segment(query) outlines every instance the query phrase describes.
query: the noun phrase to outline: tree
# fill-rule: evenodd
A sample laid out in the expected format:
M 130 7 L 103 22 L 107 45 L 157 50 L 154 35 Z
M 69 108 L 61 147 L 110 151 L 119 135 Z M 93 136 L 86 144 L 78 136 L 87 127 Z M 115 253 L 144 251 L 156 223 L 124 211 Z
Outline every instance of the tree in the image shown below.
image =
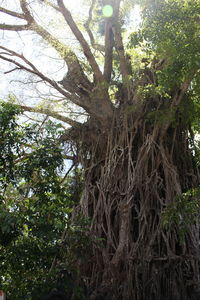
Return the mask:
M 20 106 L 25 111 L 42 113 L 71 125 L 58 140 L 74 146 L 73 160 L 81 163 L 84 171 L 84 187 L 79 207 L 75 209 L 91 219 L 90 234 L 102 240 L 102 245 L 93 242 L 92 254 L 86 262 L 78 263 L 80 277 L 90 292 L 89 299 L 182 299 L 199 299 L 199 239 L 198 222 L 190 226 L 182 239 L 179 234 L 178 224 L 174 222 L 166 229 L 162 224 L 162 213 L 167 206 L 178 201 L 182 194 L 190 190 L 191 195 L 196 193 L 199 183 L 198 145 L 194 138 L 199 129 L 198 117 L 199 111 L 199 67 L 200 63 L 199 50 L 200 41 L 199 37 L 200 29 L 199 24 L 200 4 L 198 0 L 178 0 L 136 1 L 141 7 L 143 18 L 142 25 L 137 32 L 129 33 L 126 24 L 126 13 L 131 7 L 132 2 L 116 0 L 91 1 L 87 20 L 83 24 L 76 22 L 63 0 L 51 1 L 34 1 L 18 0 L 19 8 L 15 11 L 1 6 L 0 11 L 18 21 L 11 25 L 5 23 L 0 25 L 0 29 L 17 32 L 30 31 L 36 33 L 47 43 L 56 50 L 67 66 L 67 74 L 60 83 L 43 73 L 29 60 L 24 55 L 1 45 L 0 58 L 14 65 L 7 73 L 19 70 L 25 71 L 39 78 L 56 91 L 56 97 L 60 96 L 60 100 L 51 99 L 55 103 L 61 100 L 63 113 L 54 110 L 43 102 L 43 107 Z M 80 47 L 78 52 L 55 36 L 37 21 L 34 4 L 39 5 L 41 13 L 48 8 L 55 12 L 56 18 L 62 17 L 62 23 L 68 26 Z M 87 118 L 77 121 L 72 113 L 70 118 L 68 102 L 73 104 L 72 109 L 85 114 Z M 126 31 L 129 35 L 129 39 L 126 43 Z M 192 195 L 188 201 L 192 201 Z
M 86 258 L 86 251 L 90 245 L 90 240 L 87 235 L 88 221 L 82 217 L 74 219 L 73 224 L 69 221 L 72 209 L 76 202 L 80 191 L 79 187 L 81 174 L 78 168 L 68 178 L 62 175 L 64 164 L 61 145 L 55 144 L 63 131 L 59 124 L 54 124 L 50 121 L 43 125 L 27 123 L 20 126 L 19 121 L 20 108 L 12 103 L 2 102 L 0 106 L 0 211 L 0 266 L 1 270 L 0 279 L 1 288 L 5 291 L 8 299 L 39 299 L 54 289 L 67 293 L 68 297 L 81 292 L 80 287 L 76 284 L 77 276 L 77 270 L 75 264 L 81 254 Z M 31 151 L 25 155 L 25 149 L 31 145 Z

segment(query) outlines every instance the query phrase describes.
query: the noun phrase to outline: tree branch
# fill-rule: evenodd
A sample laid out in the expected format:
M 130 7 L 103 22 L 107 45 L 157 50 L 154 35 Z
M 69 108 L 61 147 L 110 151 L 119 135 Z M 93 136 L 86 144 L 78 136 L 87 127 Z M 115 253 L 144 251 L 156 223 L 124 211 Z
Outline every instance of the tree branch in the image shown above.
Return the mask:
M 192 80 L 193 80 L 199 69 L 197 69 L 192 72 L 191 71 L 191 76 L 182 83 L 180 87 L 176 92 L 172 100 L 172 106 L 174 106 L 178 105 L 181 101 L 184 95 L 188 89 L 190 85 Z
M 114 13 L 114 17 L 115 19 L 113 29 L 115 41 L 115 47 L 118 53 L 120 62 L 120 70 L 122 75 L 123 83 L 126 84 L 130 74 L 129 67 L 126 59 L 124 47 L 122 38 L 121 33 L 121 27 L 119 23 L 119 18 L 120 0 L 116 1 L 115 2 Z
M 4 74 L 7 74 L 17 70 L 20 70 L 22 68 L 16 67 L 8 71 L 4 72 Z
M 9 56 L 13 56 L 17 57 L 23 61 L 28 65 L 28 67 L 20 63 L 13 59 L 6 57 L 4 53 L 4 55 L 0 54 L 0 58 L 13 64 L 17 66 L 19 69 L 24 70 L 28 72 L 38 76 L 39 77 L 43 80 L 47 82 L 63 95 L 74 103 L 84 108 L 85 108 L 84 102 L 83 99 L 81 101 L 79 97 L 70 93 L 63 89 L 53 80 L 46 76 L 42 73 L 28 60 L 22 55 L 19 54 L 5 47 L 1 46 L 0 45 L 0 49 L 7 51 Z
M 96 44 L 95 41 L 93 34 L 90 28 L 90 24 L 92 20 L 92 14 L 96 0 L 92 0 L 92 2 L 91 6 L 89 10 L 89 14 L 88 19 L 85 23 L 84 26 L 90 39 L 90 42 L 92 46 L 95 50 L 97 50 L 101 52 L 104 52 L 105 50 L 103 45 Z
M 93 84 L 89 81 L 86 75 L 85 75 L 77 57 L 73 51 L 67 46 L 62 43 L 41 26 L 37 24 L 31 15 L 28 5 L 26 0 L 20 0 L 21 8 L 23 12 L 23 18 L 27 21 L 27 25 L 8 25 L 4 24 L 0 25 L 0 29 L 10 30 L 14 31 L 29 30 L 35 31 L 37 33 L 53 47 L 65 61 L 68 67 L 68 73 L 70 73 L 70 77 L 75 78 L 74 87 L 76 87 L 73 91 L 72 84 L 69 85 L 69 89 L 67 94 L 65 93 L 66 87 L 63 90 L 56 82 L 48 80 L 50 78 L 44 78 L 43 74 L 37 70 L 32 67 L 35 67 L 28 62 L 28 64 L 33 70 L 29 69 L 15 61 L 1 56 L 1 58 L 17 65 L 19 69 L 23 69 L 27 71 L 37 75 L 42 79 L 48 82 L 55 88 L 65 96 L 67 96 L 71 101 L 87 110 L 89 112 L 91 104 L 88 96 L 87 98 L 85 93 L 84 93 L 76 97 L 76 93 L 82 91 L 78 87 L 79 83 L 82 86 L 87 88 L 87 90 L 91 90 L 93 88 Z M 20 56 L 13 52 L 12 55 L 17 56 L 25 61 L 24 57 Z M 81 95 L 81 101 L 79 100 Z M 6 50 L 9 51 L 9 49 Z
M 47 108 L 42 108 L 32 107 L 24 105 L 19 105 L 22 110 L 30 112 L 39 113 L 47 115 L 63 122 L 66 123 L 75 128 L 81 128 L 79 127 L 83 125 L 82 124 L 71 119 L 65 116 L 63 116 L 55 112 L 51 111 Z
M 95 59 L 87 42 L 76 24 L 73 19 L 70 12 L 69 11 L 65 6 L 63 2 L 63 0 L 57 0 L 58 5 L 65 20 L 69 26 L 71 30 L 79 42 L 83 49 L 84 54 L 88 61 L 94 73 L 96 80 L 100 82 L 104 81 L 104 80 L 103 76 Z
M 14 161 L 15 164 L 19 163 L 27 159 L 32 154 L 30 153 L 24 153 L 22 157 L 19 158 Z M 63 155 L 63 159 L 72 160 L 74 163 L 74 160 L 77 159 L 73 156 L 69 155 Z M 34 149 L 33 146 L 34 145 L 26 144 L 27 145 L 23 145 L 28 148 L 29 147 L 30 149 Z M 71 169 L 70 170 L 71 172 Z
M 62 88 L 61 85 L 43 74 L 29 61 L 24 56 L 4 47 L 0 47 L 0 48 L 8 53 L 0 53 L 0 58 L 15 65 L 18 69 L 27 71 L 32 74 L 36 75 L 44 81 L 48 83 L 62 95 L 75 104 L 85 109 L 87 113 L 93 116 L 104 125 L 109 120 L 113 113 L 113 106 L 109 98 L 108 92 L 105 88 L 105 79 L 99 68 L 99 67 L 93 55 L 89 46 L 74 21 L 69 11 L 67 10 L 62 1 L 57 1 L 60 5 L 59 9 L 63 8 L 62 13 L 69 25 L 73 33 L 74 33 L 83 49 L 83 51 L 89 62 L 93 70 L 94 76 L 96 80 L 96 84 L 90 82 L 84 72 L 75 53 L 67 46 L 62 43 L 36 22 L 30 12 L 28 4 L 26 0 L 20 0 L 20 4 L 24 15 L 24 19 L 27 21 L 27 25 L 13 25 L 7 28 L 11 30 L 31 30 L 37 33 L 55 49 L 65 61 L 68 67 L 67 80 L 67 88 Z M 2 28 L 2 30 L 6 28 L 5 23 Z
M 84 25 L 84 28 L 85 26 L 87 32 L 90 39 L 91 44 L 93 45 L 95 44 L 94 37 L 90 29 L 90 23 L 92 19 L 92 14 L 96 0 L 92 0 L 92 2 L 91 6 L 89 10 L 89 14 L 88 19 Z
M 76 165 L 77 163 L 75 160 L 74 162 L 75 158 L 74 156 L 73 162 L 71 166 L 66 173 L 62 179 L 61 178 L 60 184 L 63 184 L 69 174 Z
M 20 0 L 20 4 L 23 12 L 24 12 L 25 18 L 29 24 L 30 25 L 29 29 L 34 31 L 37 33 L 53 47 L 60 55 L 65 61 L 66 62 L 69 69 L 73 66 L 73 69 L 76 65 L 76 71 L 80 72 L 79 76 L 85 76 L 82 70 L 76 55 L 75 54 L 72 50 L 50 34 L 50 33 L 37 23 L 33 18 L 29 10 L 26 0 Z
M 16 17 L 21 19 L 25 19 L 24 15 L 20 13 L 15 12 L 2 7 L 0 7 L 0 12 L 2 12 L 11 16 Z
M 24 14 L 25 19 L 27 20 L 28 24 L 32 24 L 30 23 L 34 22 L 34 19 L 29 10 L 27 1 L 25 0 L 20 0 L 20 5 L 22 10 Z
M 175 107 L 179 105 L 183 97 L 187 91 L 192 81 L 199 70 L 200 69 L 197 69 L 192 72 L 191 71 L 191 76 L 188 78 L 183 82 L 178 90 L 177 89 L 173 98 L 172 97 L 171 106 L 174 107 Z M 160 134 L 160 138 L 162 139 L 166 133 L 171 123 L 171 120 L 168 120 L 168 121 L 164 123 L 161 125 L 162 127 Z
M 29 25 L 28 24 L 22 25 L 14 25 L 4 24 L 0 24 L 0 30 L 4 30 L 15 31 L 21 31 L 29 29 Z
M 79 92 L 78 86 L 80 85 L 84 87 L 89 91 L 93 89 L 93 85 L 89 80 L 85 74 L 81 66 L 77 57 L 73 51 L 67 46 L 62 43 L 57 39 L 54 37 L 46 30 L 35 22 L 34 21 L 31 25 L 31 29 L 37 33 L 53 47 L 59 54 L 64 60 L 67 64 L 68 70 L 66 77 L 68 77 L 69 81 L 73 81 L 74 82 L 69 82 L 69 85 L 63 86 L 71 93 L 74 87 L 76 86 L 76 87 L 73 92 L 77 94 L 77 89 Z M 85 105 L 86 103 L 86 96 L 83 92 L 83 94 L 81 94 L 82 102 L 83 102 L 85 98 Z
M 89 85 L 92 89 L 92 86 L 86 75 L 84 73 L 77 57 L 73 51 L 67 46 L 62 43 L 57 39 L 54 37 L 46 30 L 35 21 L 30 11 L 26 0 L 20 0 L 20 5 L 23 12 L 23 14 L 16 13 L 6 9 L 2 8 L 1 7 L 1 11 L 9 14 L 15 16 L 19 17 L 27 21 L 27 24 L 22 25 L 18 25 L 0 24 L 0 29 L 13 31 L 17 31 L 30 30 L 34 31 L 37 33 L 54 48 L 65 61 L 66 62 L 68 67 L 68 71 L 73 71 L 74 75 L 77 79 L 79 79 L 81 84 L 86 84 L 87 88 Z M 60 11 L 59 7 L 56 9 Z
M 104 71 L 104 75 L 105 79 L 109 82 L 111 78 L 112 69 L 113 55 L 113 51 L 114 41 L 112 27 L 112 23 L 110 19 L 108 19 L 106 20 L 105 29 L 105 54 Z
M 37 33 L 53 47 L 60 55 L 65 61 L 67 63 L 68 67 L 75 62 L 76 62 L 77 64 L 78 60 L 74 52 L 68 47 L 62 43 L 57 39 L 54 37 L 46 30 L 35 21 L 31 15 L 26 0 L 20 0 L 20 2 L 21 8 L 24 13 L 24 17 L 27 21 L 29 24 L 29 28 L 27 28 L 34 31 Z

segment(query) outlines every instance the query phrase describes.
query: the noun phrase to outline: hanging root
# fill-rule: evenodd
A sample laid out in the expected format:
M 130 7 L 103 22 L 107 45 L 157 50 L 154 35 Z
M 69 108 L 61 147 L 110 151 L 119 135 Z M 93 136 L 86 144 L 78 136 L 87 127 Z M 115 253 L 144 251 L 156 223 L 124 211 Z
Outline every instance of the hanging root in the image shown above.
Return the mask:
M 168 137 L 164 141 L 161 132 L 164 128 L 157 126 L 151 131 L 144 122 L 136 121 L 132 124 L 130 120 L 125 122 L 121 130 L 113 126 L 109 134 L 100 138 L 98 144 L 91 151 L 92 155 L 87 159 L 87 168 L 85 176 L 86 185 L 82 201 L 82 211 L 92 219 L 90 232 L 103 241 L 103 246 L 94 245 L 93 253 L 94 257 L 87 274 L 83 275 L 89 278 L 88 284 L 94 291 L 89 299 L 99 299 L 95 294 L 102 295 L 103 299 L 127 300 L 166 299 L 184 300 L 193 299 L 190 295 L 198 295 L 199 289 L 199 247 L 197 227 L 193 226 L 182 245 L 174 225 L 168 231 L 161 226 L 161 213 L 169 203 L 175 201 L 176 197 L 186 189 L 194 187 L 198 181 L 189 149 L 179 148 L 185 136 L 179 137 L 177 128 L 168 130 Z M 190 178 L 183 178 L 181 171 L 185 174 L 193 172 Z M 176 161 L 178 155 L 180 160 Z

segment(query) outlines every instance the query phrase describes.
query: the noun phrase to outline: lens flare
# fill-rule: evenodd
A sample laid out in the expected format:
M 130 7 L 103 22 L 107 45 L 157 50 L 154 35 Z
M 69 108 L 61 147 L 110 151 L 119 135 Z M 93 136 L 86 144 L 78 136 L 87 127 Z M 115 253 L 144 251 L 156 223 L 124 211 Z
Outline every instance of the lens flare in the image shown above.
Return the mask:
M 104 18 L 105 17 L 111 17 L 113 14 L 113 7 L 110 5 L 105 5 L 102 10 Z

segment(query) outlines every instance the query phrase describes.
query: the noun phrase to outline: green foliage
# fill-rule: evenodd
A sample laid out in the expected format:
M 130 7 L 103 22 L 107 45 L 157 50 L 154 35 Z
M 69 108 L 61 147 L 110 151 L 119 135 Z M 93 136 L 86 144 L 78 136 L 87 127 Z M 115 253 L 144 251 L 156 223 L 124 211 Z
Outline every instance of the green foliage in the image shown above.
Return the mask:
M 139 32 L 132 33 L 130 37 L 130 45 L 135 46 L 139 46 L 143 48 L 145 53 L 149 53 L 150 56 L 153 55 L 159 60 L 160 58 L 165 59 L 165 67 L 162 71 L 158 71 L 157 74 L 159 80 L 159 84 L 164 87 L 167 92 L 173 88 L 179 86 L 182 81 L 190 78 L 199 69 L 200 63 L 199 46 L 200 48 L 200 4 L 199 0 L 167 0 L 157 1 L 143 1 L 143 25 Z
M 187 128 L 191 126 L 192 126 L 193 129 L 196 123 L 197 123 L 198 117 L 198 112 L 197 107 L 193 100 L 191 99 L 190 98 L 190 93 L 188 93 L 181 103 L 175 107 L 169 107 L 168 105 L 169 101 L 168 97 L 163 97 L 162 101 L 160 104 L 160 108 L 155 110 L 152 106 L 152 111 L 147 112 L 146 117 L 147 120 L 151 123 L 159 123 L 161 124 L 166 122 L 170 122 L 172 127 L 176 127 L 178 125 L 183 127 L 181 128 Z M 153 95 L 148 93 L 149 97 L 151 103 Z M 196 125 L 196 129 L 199 131 L 199 129 Z
M 184 193 L 176 198 L 174 202 L 173 202 L 164 210 L 162 218 L 162 225 L 167 228 L 173 225 L 177 227 L 181 240 L 183 240 L 185 235 L 188 231 L 191 225 L 195 223 L 198 219 L 200 214 L 200 188 L 196 188 L 196 189 L 189 190 L 188 192 Z
M 153 84 L 148 84 L 144 86 L 145 87 L 139 86 L 138 90 L 138 94 L 139 94 L 141 99 L 145 99 L 157 96 L 160 96 L 166 99 L 169 99 L 169 95 L 167 94 L 162 86 L 157 86 Z
M 57 142 L 63 131 L 61 126 L 50 121 L 43 125 L 34 124 L 18 125 L 18 118 L 20 111 L 17 106 L 10 103 L 0 102 L 0 109 L 0 225 L 0 284 L 2 289 L 6 291 L 10 299 L 39 299 L 53 288 L 65 290 L 70 295 L 74 292 L 80 293 L 80 284 L 74 284 L 77 280 L 78 275 L 75 262 L 82 260 L 89 251 L 90 239 L 87 234 L 89 221 L 79 216 L 75 219 L 72 225 L 69 220 L 73 207 L 79 200 L 82 187 L 82 177 L 79 168 L 62 183 L 62 173 L 65 166 L 62 147 Z
M 0 187 L 5 187 L 8 179 L 13 180 L 14 176 L 13 172 L 14 160 L 15 154 L 20 155 L 21 149 L 20 151 L 19 141 L 21 138 L 21 131 L 16 129 L 18 126 L 16 122 L 16 115 L 20 113 L 20 111 L 18 107 L 10 103 L 5 103 L 1 102 L 0 105 L 0 154 L 1 152 L 0 159 Z
M 197 135 L 200 130 L 199 116 L 200 114 L 199 98 L 200 88 L 200 57 L 199 53 L 200 45 L 200 0 L 158 0 L 154 1 L 146 0 L 140 0 L 135 2 L 141 5 L 142 13 L 142 25 L 138 31 L 131 34 L 129 38 L 128 51 L 133 54 L 131 60 L 134 65 L 134 75 L 138 82 L 137 91 L 138 97 L 148 105 L 147 113 L 145 117 L 150 123 L 170 121 L 172 126 L 180 125 L 184 128 L 191 128 Z M 182 103 L 174 108 L 169 108 L 171 102 L 183 83 L 191 80 L 190 86 L 182 101 Z M 199 148 L 197 140 L 194 152 L 197 154 Z M 134 51 L 139 52 L 139 56 L 134 54 Z

